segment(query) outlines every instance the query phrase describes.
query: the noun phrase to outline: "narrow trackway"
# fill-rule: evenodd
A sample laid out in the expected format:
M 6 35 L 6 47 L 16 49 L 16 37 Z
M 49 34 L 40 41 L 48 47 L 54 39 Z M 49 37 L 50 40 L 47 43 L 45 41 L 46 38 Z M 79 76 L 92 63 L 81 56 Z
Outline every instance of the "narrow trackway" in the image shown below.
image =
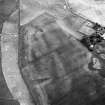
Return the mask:
M 7 85 L 10 90 L 10 91 L 15 99 L 17 99 L 20 103 L 20 105 L 35 105 L 33 104 L 31 99 L 27 88 L 22 78 L 18 67 L 17 58 L 17 39 L 18 39 L 17 35 L 4 35 L 6 34 L 2 35 L 3 37 L 1 38 L 1 42 L 2 58 L 2 68 L 3 72 Z

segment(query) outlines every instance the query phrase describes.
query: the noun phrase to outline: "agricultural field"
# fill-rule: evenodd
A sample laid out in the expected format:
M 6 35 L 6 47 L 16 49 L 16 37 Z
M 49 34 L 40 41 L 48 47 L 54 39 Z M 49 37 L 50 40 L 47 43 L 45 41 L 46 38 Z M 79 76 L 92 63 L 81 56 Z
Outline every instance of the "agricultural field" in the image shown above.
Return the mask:
M 105 5 L 104 0 L 42 0 L 0 0 L 0 105 L 63 105 L 105 105 L 105 12 Z

